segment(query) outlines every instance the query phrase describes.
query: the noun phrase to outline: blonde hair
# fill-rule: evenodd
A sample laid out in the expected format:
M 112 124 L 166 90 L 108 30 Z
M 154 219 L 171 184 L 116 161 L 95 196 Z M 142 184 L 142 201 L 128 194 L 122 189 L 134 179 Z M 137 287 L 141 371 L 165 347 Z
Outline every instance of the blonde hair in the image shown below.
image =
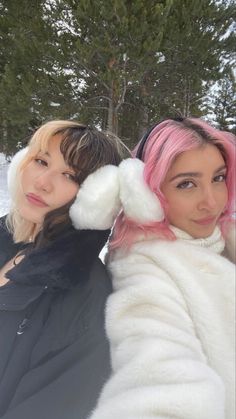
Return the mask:
M 19 212 L 18 205 L 21 187 L 21 175 L 22 171 L 27 165 L 31 161 L 37 156 L 39 152 L 47 153 L 49 141 L 58 134 L 62 134 L 62 139 L 60 148 L 66 163 L 74 169 L 78 183 L 81 184 L 89 174 L 93 172 L 100 167 L 109 164 L 118 165 L 124 156 L 126 147 L 118 138 L 111 133 L 101 131 L 74 121 L 60 120 L 56 120 L 45 123 L 37 130 L 32 137 L 29 143 L 27 152 L 17 169 L 17 175 L 15 181 L 15 192 L 12 198 L 12 203 L 9 214 L 7 218 L 7 225 L 13 236 L 14 242 L 29 242 L 34 235 L 36 224 L 30 221 L 23 219 Z M 63 223 L 69 216 L 67 207 L 62 214 L 58 214 L 57 223 Z

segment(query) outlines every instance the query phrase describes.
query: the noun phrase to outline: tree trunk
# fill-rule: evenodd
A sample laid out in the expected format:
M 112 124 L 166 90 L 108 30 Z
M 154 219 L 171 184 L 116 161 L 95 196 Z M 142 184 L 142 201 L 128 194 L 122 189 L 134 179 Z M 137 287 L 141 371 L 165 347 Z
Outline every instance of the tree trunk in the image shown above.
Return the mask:
M 118 111 L 120 106 L 117 106 L 119 101 L 117 97 L 117 91 L 115 82 L 113 79 L 110 92 L 111 96 L 109 99 L 108 111 L 107 128 L 108 130 L 117 135 L 118 133 Z
M 146 132 L 149 127 L 149 119 L 148 114 L 147 107 L 143 106 L 141 110 L 142 114 L 140 116 L 139 134 L 139 139 L 141 139 Z
M 114 103 L 112 98 L 110 98 L 109 101 L 108 112 L 107 125 L 107 129 L 111 132 L 117 135 L 118 131 L 118 115 L 115 108 Z

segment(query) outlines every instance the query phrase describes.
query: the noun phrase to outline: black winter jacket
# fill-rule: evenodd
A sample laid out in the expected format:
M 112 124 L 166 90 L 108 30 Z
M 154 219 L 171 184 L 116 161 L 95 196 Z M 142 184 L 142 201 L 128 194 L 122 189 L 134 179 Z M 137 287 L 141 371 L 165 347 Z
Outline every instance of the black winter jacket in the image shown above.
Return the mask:
M 109 349 L 104 330 L 104 311 L 106 299 L 111 290 L 111 283 L 104 266 L 97 257 L 108 236 L 109 231 L 77 231 L 70 227 L 58 240 L 41 250 L 33 250 L 15 267 L 8 272 L 9 282 L 0 288 L 0 418 L 8 419 L 86 419 L 95 405 L 100 391 L 110 372 Z M 14 244 L 5 226 L 4 217 L 0 222 L 0 268 L 23 246 Z

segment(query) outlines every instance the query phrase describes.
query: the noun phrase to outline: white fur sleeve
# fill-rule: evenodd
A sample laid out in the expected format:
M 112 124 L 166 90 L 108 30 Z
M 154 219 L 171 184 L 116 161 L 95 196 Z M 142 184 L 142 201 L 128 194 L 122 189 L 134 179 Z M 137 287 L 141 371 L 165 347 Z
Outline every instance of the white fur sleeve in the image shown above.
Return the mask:
M 206 359 L 184 300 L 181 293 L 175 284 L 164 271 L 160 269 L 148 258 L 141 255 L 132 254 L 110 265 L 114 276 L 114 285 L 116 290 L 109 298 L 107 309 L 107 331 L 111 346 L 113 374 L 103 389 L 98 405 L 90 419 L 161 419 L 225 419 L 224 406 L 224 386 L 218 375 L 207 364 Z

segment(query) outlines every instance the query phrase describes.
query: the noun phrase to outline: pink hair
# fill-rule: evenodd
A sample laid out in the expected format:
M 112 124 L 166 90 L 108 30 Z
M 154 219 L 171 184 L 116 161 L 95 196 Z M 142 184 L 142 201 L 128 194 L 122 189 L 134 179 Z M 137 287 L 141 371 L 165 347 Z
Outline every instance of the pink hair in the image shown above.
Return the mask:
M 144 178 L 148 186 L 156 195 L 160 201 L 164 210 L 167 204 L 164 196 L 161 191 L 161 186 L 170 167 L 178 155 L 186 151 L 208 144 L 216 146 L 221 153 L 226 163 L 227 169 L 226 183 L 228 191 L 228 201 L 224 212 L 218 221 L 224 234 L 228 223 L 232 220 L 235 209 L 236 190 L 235 179 L 235 136 L 227 132 L 221 131 L 211 126 L 203 120 L 196 118 L 186 118 L 181 121 L 173 120 L 166 120 L 155 126 L 150 133 L 146 141 L 141 157 L 145 164 L 144 173 Z M 137 224 L 132 220 L 128 219 L 122 211 L 115 224 L 111 244 L 110 242 L 111 249 L 123 246 L 128 247 L 134 242 L 137 237 L 152 233 L 161 238 L 171 240 L 175 240 L 175 234 L 170 230 L 168 221 L 150 223 L 143 225 Z M 134 158 L 139 147 L 140 142 L 136 147 L 133 153 Z

